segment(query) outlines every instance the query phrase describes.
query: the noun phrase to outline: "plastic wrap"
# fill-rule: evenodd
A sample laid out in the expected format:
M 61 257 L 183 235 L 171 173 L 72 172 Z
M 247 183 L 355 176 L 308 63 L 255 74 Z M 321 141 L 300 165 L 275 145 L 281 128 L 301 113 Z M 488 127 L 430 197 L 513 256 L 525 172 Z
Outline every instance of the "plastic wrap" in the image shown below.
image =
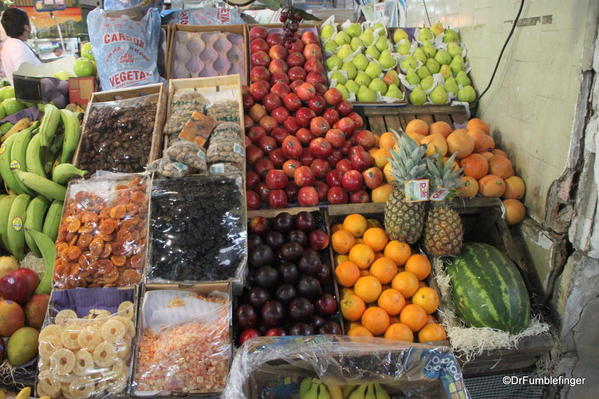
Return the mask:
M 200 92 L 193 88 L 177 89 L 172 95 L 168 109 L 168 114 L 164 130 L 164 132 L 171 140 L 175 140 L 191 116 L 193 112 L 203 112 L 206 104 L 206 100 Z M 211 131 L 215 123 L 214 121 L 206 120 L 204 124 L 207 130 Z
M 106 286 L 125 286 L 135 284 L 140 281 L 146 261 L 146 250 L 149 197 L 147 177 L 140 175 L 131 175 L 107 173 L 98 173 L 90 179 L 70 185 L 56 243 L 57 255 L 54 278 L 56 288 L 64 288 Z
M 134 383 L 134 393 L 139 396 L 167 395 L 177 393 L 217 393 L 224 389 L 227 377 L 232 349 L 230 339 L 231 305 L 228 294 L 221 292 L 215 292 L 207 296 L 202 296 L 193 291 L 175 290 L 152 290 L 145 293 L 142 306 L 142 330 L 138 341 Z
M 135 333 L 136 307 L 134 303 L 136 295 L 135 289 L 98 288 L 86 289 L 78 289 L 53 291 L 46 321 L 39 335 L 39 374 L 36 386 L 38 396 L 47 395 L 53 398 L 61 397 L 70 398 L 107 398 L 124 397 L 131 377 L 131 352 Z
M 173 161 L 181 162 L 191 168 L 195 172 L 204 172 L 207 170 L 206 153 L 204 149 L 191 142 L 180 140 L 170 145 L 165 151 L 165 155 L 169 157 Z
M 186 176 L 190 174 L 190 168 L 186 165 L 180 162 L 173 161 L 167 157 L 165 157 L 157 160 L 148 165 L 148 172 L 156 172 L 165 177 L 178 178 Z
M 460 367 L 449 347 L 439 347 L 390 341 L 380 338 L 333 336 L 315 336 L 311 337 L 259 337 L 246 342 L 236 353 L 223 397 L 229 399 L 281 399 L 298 398 L 299 382 L 306 377 L 315 377 L 328 384 L 343 385 L 358 385 L 368 383 L 380 383 L 391 396 L 415 398 L 468 398 Z
M 132 173 L 143 171 L 149 162 L 159 94 L 150 95 L 115 101 L 93 103 L 90 108 L 85 125 L 85 129 L 80 149 L 78 166 L 92 173 L 98 170 Z
M 184 9 L 168 10 L 162 12 L 164 23 L 171 25 L 177 24 L 194 25 L 215 25 L 238 24 L 245 24 L 244 20 L 241 18 L 239 10 L 237 7 L 232 8 L 218 7 L 220 8 L 210 7 L 205 7 L 201 8 Z
M 153 281 L 196 282 L 241 279 L 244 275 L 247 253 L 247 240 L 245 224 L 245 201 L 241 176 L 194 176 L 173 180 L 154 180 L 151 205 L 151 257 L 148 272 L 148 280 Z

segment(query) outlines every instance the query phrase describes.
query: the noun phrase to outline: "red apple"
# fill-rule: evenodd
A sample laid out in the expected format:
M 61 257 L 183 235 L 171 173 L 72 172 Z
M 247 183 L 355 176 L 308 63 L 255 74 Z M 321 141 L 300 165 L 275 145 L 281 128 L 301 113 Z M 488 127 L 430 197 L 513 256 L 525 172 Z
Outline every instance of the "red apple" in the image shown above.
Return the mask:
M 314 84 L 317 83 L 321 83 L 326 84 L 327 82 L 325 75 L 320 73 L 314 72 L 309 72 L 306 77 L 306 82 Z
M 262 104 L 255 103 L 249 110 L 249 114 L 251 118 L 252 118 L 254 122 L 257 122 L 268 113 L 267 112 L 265 108 Z
M 353 120 L 355 125 L 356 129 L 361 129 L 364 125 L 364 121 L 362 117 L 357 113 L 356 112 L 352 112 L 347 115 L 347 116 Z
M 249 110 L 252 105 L 254 105 L 255 102 L 253 98 L 249 93 L 246 93 L 242 95 L 242 99 L 244 110 Z
M 249 137 L 245 136 L 244 139 L 244 148 L 247 148 L 251 143 L 252 145 L 252 143 Z M 253 124 L 253 121 L 252 122 Z
M 304 56 L 299 52 L 292 52 L 294 53 L 290 53 L 287 57 L 287 63 L 291 66 L 303 66 L 305 62 L 306 61 Z
M 306 186 L 311 185 L 315 182 L 314 176 L 310 167 L 304 165 L 295 169 L 294 174 L 294 181 L 298 187 L 302 187 Z
M 308 101 L 308 107 L 314 111 L 316 115 L 321 115 L 326 107 L 326 103 L 322 96 L 318 95 Z
M 340 149 L 341 153 L 345 155 L 349 154 L 349 151 L 352 146 L 351 142 L 348 139 Z
M 324 111 L 322 115 L 329 123 L 332 127 L 338 120 L 339 122 L 340 117 L 339 113 L 333 108 L 329 108 Z
M 322 137 L 317 137 L 310 142 L 309 147 L 310 151 L 314 156 L 318 158 L 325 159 L 332 153 L 333 149 L 332 145 Z
M 265 28 L 263 27 L 258 26 L 254 26 L 250 29 L 249 34 L 249 39 L 252 40 L 259 38 L 266 39 L 267 37 L 267 32 Z
M 288 85 L 290 81 L 286 73 L 280 72 L 276 72 L 271 75 L 271 77 L 270 81 L 273 86 L 277 83 L 280 82 L 285 84 Z M 273 87 L 272 89 L 271 87 L 271 92 L 273 92 Z
M 266 42 L 271 46 L 274 46 L 283 43 L 283 38 L 282 34 L 278 33 L 269 33 L 266 38 Z
M 311 125 L 310 124 L 312 119 L 316 117 L 314 111 L 307 107 L 301 107 L 301 108 L 297 110 L 295 116 L 300 126 L 306 128 Z
M 275 139 L 274 138 L 269 136 L 265 136 L 260 139 L 258 143 L 259 147 L 267 154 L 271 151 L 277 148 L 277 144 Z
M 331 187 L 337 186 L 341 186 L 341 182 L 344 172 L 338 169 L 333 169 L 328 172 L 326 178 L 327 184 Z
M 270 328 L 265 334 L 265 336 L 284 336 L 286 335 L 285 330 L 284 330 L 281 328 Z
M 301 143 L 298 138 L 290 135 L 285 138 L 283 142 L 281 147 L 284 153 L 288 158 L 293 159 L 297 159 L 301 156 L 303 149 Z
M 335 187 L 330 187 L 330 188 L 327 194 L 327 199 L 330 204 L 343 204 L 348 202 L 348 195 L 347 193 L 342 187 L 338 186 L 333 186 Z
M 304 82 L 303 80 L 294 80 L 296 81 L 292 81 L 289 86 L 292 91 L 294 91 L 298 88 L 297 87 L 301 86 Z
M 270 62 L 270 58 L 266 52 L 264 51 L 258 51 L 256 52 L 251 54 L 250 58 L 250 62 L 252 66 L 264 66 L 264 67 L 268 66 Z
M 287 158 L 283 152 L 281 148 L 276 148 L 268 154 L 268 158 L 272 161 L 275 168 L 281 168 L 283 164 Z
M 253 329 L 245 329 L 240 333 L 239 338 L 239 343 L 240 345 L 247 341 L 259 336 L 260 336 L 260 334 L 257 330 Z M 257 27 L 252 28 L 253 29 Z
M 306 73 L 304 69 L 300 66 L 294 66 L 289 69 L 288 74 L 289 78 L 291 81 L 304 80 L 306 77 Z
M 300 40 L 296 40 L 292 42 L 290 46 L 290 51 L 295 52 L 302 52 L 305 46 L 303 42 Z
M 314 206 L 318 204 L 319 198 L 317 190 L 312 186 L 307 186 L 299 188 L 298 197 L 298 202 L 300 206 Z
M 283 165 L 283 170 L 289 178 L 293 178 L 295 169 L 296 169 L 301 166 L 301 163 L 295 159 L 290 159 L 286 161 L 285 161 Z
M 346 172 L 352 169 L 352 164 L 350 160 L 348 159 L 341 159 L 336 165 L 336 169 L 337 169 L 345 173 Z
M 325 179 L 327 175 L 330 171 L 330 166 L 328 162 L 326 160 L 322 159 L 314 159 L 311 164 L 310 167 L 316 179 Z
M 254 127 L 254 122 L 252 118 L 251 118 L 248 113 L 244 114 L 244 128 L 246 131 L 250 129 L 253 125 Z
M 259 176 L 263 178 L 265 177 L 268 170 L 274 169 L 274 165 L 270 159 L 266 158 L 259 158 L 254 164 L 254 170 Z
M 250 41 L 250 53 L 254 53 L 260 51 L 267 52 L 269 49 L 269 47 L 265 40 L 261 38 L 257 38 Z
M 335 168 L 337 163 L 341 160 L 343 159 L 343 153 L 339 150 L 333 150 L 329 156 L 327 157 L 327 161 L 329 164 L 331 168 Z
M 248 170 L 246 173 L 246 188 L 248 189 L 252 189 L 256 187 L 260 182 L 260 177 L 256 172 L 252 170 Z
M 272 130 L 271 135 L 279 144 L 282 144 L 286 137 L 287 137 L 292 134 L 291 133 L 290 131 L 283 127 L 276 127 L 276 128 Z
M 307 101 L 314 97 L 316 95 L 316 91 L 314 85 L 310 83 L 304 82 L 303 84 L 298 87 L 295 91 L 299 98 L 303 101 Z
M 366 191 L 364 190 L 360 190 L 355 192 L 351 193 L 350 198 L 351 203 L 366 203 L 370 202 L 370 197 Z
M 310 43 L 316 43 L 319 47 L 319 41 L 314 31 L 310 30 L 305 30 L 301 36 L 301 40 L 304 44 L 308 45 Z
M 247 208 L 250 210 L 255 210 L 260 209 L 261 203 L 261 199 L 259 195 L 255 191 L 251 190 L 247 190 L 246 193 L 246 198 Z
M 330 128 L 330 126 L 328 123 L 323 117 L 317 116 L 313 118 L 312 118 L 310 122 L 310 130 L 312 134 L 316 137 L 323 137 Z
M 351 102 L 344 100 L 340 101 L 336 106 L 337 111 L 339 112 L 341 116 L 346 116 L 350 114 L 353 110 L 353 106 Z
M 248 131 L 247 135 L 253 143 L 257 143 L 262 137 L 266 136 L 266 130 L 260 126 L 252 126 Z
M 9 272 L 0 278 L 0 297 L 6 300 L 14 301 L 22 306 L 26 305 L 26 304 L 37 287 L 40 281 L 37 273 L 28 268 L 22 267 Z
M 326 132 L 325 139 L 333 145 L 333 147 L 338 148 L 342 147 L 346 142 L 346 135 L 342 130 L 338 129 L 331 129 Z
M 280 81 L 275 83 L 274 83 L 270 90 L 271 92 L 272 93 L 277 95 L 282 99 L 288 94 L 291 92 L 291 91 L 287 83 L 285 83 Z M 273 76 L 275 75 L 274 73 Z
M 263 153 L 262 149 L 257 146 L 252 144 L 247 147 L 246 148 L 246 159 L 247 161 L 250 165 L 255 163 L 256 161 L 264 156 L 264 151 Z
M 271 61 L 270 62 L 268 68 L 269 72 L 272 73 L 287 73 L 288 69 L 288 66 L 286 62 L 280 59 L 275 59 Z
M 360 130 L 354 133 L 353 139 L 354 143 L 363 147 L 366 149 L 371 149 L 369 148 L 375 147 L 377 142 L 376 137 L 373 133 L 368 130 Z
M 268 199 L 268 193 L 271 191 L 269 190 L 265 183 L 260 183 L 256 189 L 256 190 L 260 197 L 261 201 L 266 202 Z
M 304 148 L 300 157 L 300 162 L 304 165 L 309 166 L 315 158 L 308 148 Z
M 253 82 L 260 80 L 269 81 L 271 77 L 271 75 L 267 68 L 263 66 L 256 66 L 251 69 L 250 74 L 250 81 Z
M 298 110 L 302 105 L 301 99 L 294 93 L 288 93 L 290 94 L 286 94 L 283 98 L 283 103 L 288 110 L 293 112 L 294 111 Z
M 315 91 L 316 89 L 316 94 L 319 96 L 323 96 L 326 91 L 327 91 L 327 87 L 325 84 L 317 82 L 318 83 L 314 83 Z
M 293 181 L 289 181 L 289 182 L 285 189 L 288 199 L 291 202 L 296 201 L 299 189 L 299 188 Z
M 362 176 L 359 171 L 355 170 L 352 170 L 345 172 L 342 178 L 342 185 L 344 189 L 351 193 L 357 191 L 362 188 L 363 180 Z
M 341 130 L 348 135 L 351 135 L 353 132 L 355 127 L 354 123 L 352 119 L 348 117 L 342 117 L 333 127 Z
M 271 209 L 278 209 L 287 207 L 288 200 L 286 192 L 282 189 L 276 189 L 270 191 L 267 196 L 267 201 Z
M 322 60 L 323 56 L 322 51 L 319 44 L 313 43 L 311 43 L 306 45 L 303 51 L 303 54 L 306 59 L 315 59 Z
M 343 101 L 343 97 L 341 92 L 335 88 L 330 88 L 325 92 L 324 97 L 325 101 L 330 105 L 336 105 Z
M 319 202 L 323 202 L 327 199 L 327 195 L 329 188 L 327 184 L 325 182 L 317 180 L 316 182 L 315 180 L 314 186 L 316 189 L 318 194 Z
M 278 126 L 278 123 L 276 119 L 271 116 L 267 115 L 260 119 L 259 124 L 260 126 L 264 128 L 267 133 L 267 134 L 272 131 L 272 130 Z
M 310 72 L 325 73 L 325 69 L 321 61 L 315 58 L 311 58 L 306 61 L 304 65 L 304 69 L 308 72 Z
M 288 178 L 284 171 L 280 169 L 272 169 L 267 172 L 265 179 L 265 182 L 269 189 L 273 190 L 276 189 L 284 189 L 287 184 Z
M 268 82 L 266 81 L 260 80 L 254 82 L 250 84 L 249 90 L 250 94 L 255 101 L 259 101 L 263 99 L 269 92 L 270 86 Z
M 295 134 L 295 135 L 299 140 L 301 143 L 305 144 L 309 144 L 310 142 L 314 137 L 310 131 L 309 129 L 304 128 L 300 128 Z
M 362 147 L 360 146 L 355 146 L 350 148 L 349 154 L 352 166 L 352 168 L 357 170 L 362 171 L 374 165 L 374 161 L 371 154 Z
M 287 53 L 288 53 L 284 46 L 283 46 L 279 44 L 273 46 L 269 49 L 268 54 L 269 55 L 271 59 L 284 59 L 287 57 Z
M 262 99 L 262 103 L 264 106 L 267 112 L 271 113 L 276 108 L 281 106 L 282 102 L 280 97 L 271 91 L 271 93 L 269 93 Z
M 300 125 L 296 118 L 297 117 L 290 116 L 283 122 L 283 126 L 287 129 L 293 134 L 300 128 Z
M 376 188 L 380 186 L 383 182 L 384 177 L 382 171 L 377 167 L 372 167 L 362 172 L 364 183 L 371 190 Z
M 272 116 L 278 123 L 282 123 L 290 116 L 289 111 L 284 107 L 280 106 L 272 110 L 271 114 Z

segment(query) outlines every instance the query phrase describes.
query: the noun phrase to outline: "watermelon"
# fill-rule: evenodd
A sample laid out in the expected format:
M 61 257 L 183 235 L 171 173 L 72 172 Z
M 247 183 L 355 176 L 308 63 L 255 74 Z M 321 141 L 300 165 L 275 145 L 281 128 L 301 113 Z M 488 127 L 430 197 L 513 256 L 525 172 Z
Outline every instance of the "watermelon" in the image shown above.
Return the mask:
M 528 327 L 530 319 L 530 304 L 529 295 L 522 277 L 517 267 L 503 253 L 493 246 L 483 243 L 466 243 L 461 254 L 453 259 L 447 266 L 446 270 L 451 279 L 452 295 L 457 312 L 468 327 L 487 327 L 502 330 L 515 334 Z

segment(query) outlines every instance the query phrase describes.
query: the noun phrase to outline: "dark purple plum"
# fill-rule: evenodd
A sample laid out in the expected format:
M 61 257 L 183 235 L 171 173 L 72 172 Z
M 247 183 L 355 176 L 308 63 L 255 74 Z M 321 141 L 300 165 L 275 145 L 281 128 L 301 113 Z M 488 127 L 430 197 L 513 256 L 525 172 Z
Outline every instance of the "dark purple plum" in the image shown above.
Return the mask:
M 302 336 L 313 335 L 315 331 L 313 327 L 311 325 L 304 323 L 296 323 L 291 327 L 289 331 L 289 335 L 294 336 Z
M 310 299 L 316 299 L 322 295 L 322 287 L 318 279 L 311 276 L 303 276 L 299 279 L 297 290 L 300 295 L 306 297 Z
M 262 266 L 257 272 L 255 276 L 256 283 L 260 286 L 267 289 L 275 287 L 279 282 L 279 274 L 277 270 L 271 266 Z
M 288 234 L 288 241 L 291 242 L 296 242 L 305 247 L 308 245 L 308 235 L 304 232 L 301 230 L 294 229 L 296 230 L 291 230 Z
M 339 335 L 343 334 L 341 328 L 338 323 L 334 322 L 328 321 L 318 329 L 318 333 L 323 335 L 328 334 Z
M 250 234 L 248 237 L 248 250 L 251 251 L 255 250 L 259 245 L 263 244 L 263 241 L 261 236 L 256 234 Z
M 317 224 L 316 220 L 311 212 L 303 211 L 298 213 L 296 217 L 295 223 L 295 227 L 305 232 L 311 232 L 317 228 Z
M 268 301 L 261 307 L 261 314 L 262 322 L 266 325 L 272 327 L 276 327 L 280 325 L 285 316 L 285 310 L 282 304 L 278 301 Z
M 288 242 L 283 245 L 279 250 L 279 257 L 283 260 L 289 262 L 295 262 L 303 256 L 304 251 L 302 246 L 298 243 L 292 242 Z
M 271 247 L 265 244 L 261 244 L 256 247 L 254 251 L 250 252 L 249 257 L 250 264 L 255 267 L 263 266 L 272 263 L 273 257 L 273 253 Z
M 320 257 L 317 252 L 312 249 L 306 249 L 302 257 L 299 261 L 298 266 L 300 272 L 304 274 L 311 275 L 315 275 L 320 269 L 321 261 Z
M 278 300 L 285 304 L 289 303 L 289 302 L 297 296 L 297 293 L 295 287 L 291 284 L 282 284 L 277 290 L 275 295 Z
M 236 319 L 239 327 L 243 329 L 252 328 L 256 324 L 257 318 L 257 314 L 255 310 L 251 305 L 247 304 L 242 304 L 237 308 L 236 313 Z
M 295 283 L 299 278 L 299 271 L 296 265 L 292 263 L 286 263 L 281 266 L 280 266 L 279 270 L 282 280 L 287 283 Z
M 265 302 L 271 299 L 271 295 L 270 295 L 269 291 L 261 287 L 253 287 L 249 292 L 249 296 L 248 300 L 250 304 L 256 308 L 260 308 Z
M 277 249 L 282 246 L 285 242 L 285 238 L 283 234 L 281 232 L 272 230 L 274 231 L 272 231 L 268 232 L 265 237 L 265 243 L 274 249 Z
M 274 219 L 272 225 L 274 230 L 281 232 L 286 232 L 292 229 L 294 223 L 293 216 L 286 212 L 280 212 Z
M 330 267 L 326 264 L 325 265 L 324 263 L 319 266 L 318 270 L 315 274 L 316 277 L 324 284 L 330 280 L 331 276 L 331 271 Z
M 288 312 L 291 318 L 298 320 L 308 320 L 313 317 L 314 311 L 314 306 L 308 299 L 301 297 L 297 297 L 291 301 L 288 308 Z
M 334 296 L 330 294 L 325 294 L 316 301 L 316 309 L 322 316 L 326 316 L 334 314 L 337 310 L 337 302 Z

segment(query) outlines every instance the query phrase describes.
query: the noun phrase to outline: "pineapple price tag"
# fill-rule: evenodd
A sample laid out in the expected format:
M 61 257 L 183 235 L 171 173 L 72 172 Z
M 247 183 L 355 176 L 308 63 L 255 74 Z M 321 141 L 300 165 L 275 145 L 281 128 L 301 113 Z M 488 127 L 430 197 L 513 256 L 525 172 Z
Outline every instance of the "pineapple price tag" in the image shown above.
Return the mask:
M 443 201 L 449 195 L 449 191 L 447 189 L 443 188 L 438 188 L 431 194 L 430 199 L 430 201 Z
M 421 179 L 419 180 L 410 180 L 405 182 L 405 202 L 418 202 L 427 201 L 429 198 L 429 179 Z

